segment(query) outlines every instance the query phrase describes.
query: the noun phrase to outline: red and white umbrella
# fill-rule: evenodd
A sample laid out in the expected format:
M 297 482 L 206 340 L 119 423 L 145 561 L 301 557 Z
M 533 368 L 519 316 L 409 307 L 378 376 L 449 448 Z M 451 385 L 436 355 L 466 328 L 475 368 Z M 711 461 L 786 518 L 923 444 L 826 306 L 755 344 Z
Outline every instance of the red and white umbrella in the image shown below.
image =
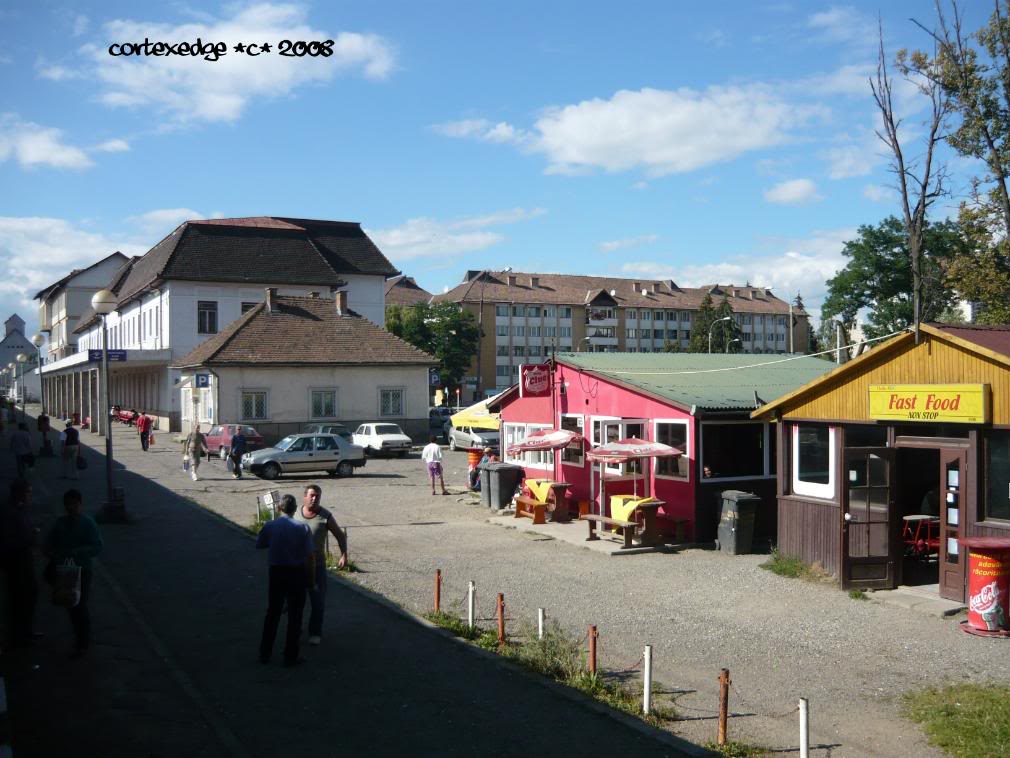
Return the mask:
M 683 451 L 662 443 L 648 441 L 633 437 L 608 443 L 593 449 L 586 454 L 590 460 L 600 462 L 622 463 L 636 458 L 653 457 L 678 457 L 683 455 Z
M 581 442 L 584 438 L 577 433 L 569 430 L 542 429 L 533 432 L 524 439 L 507 447 L 508 455 L 515 455 L 526 452 L 563 449 L 575 442 Z

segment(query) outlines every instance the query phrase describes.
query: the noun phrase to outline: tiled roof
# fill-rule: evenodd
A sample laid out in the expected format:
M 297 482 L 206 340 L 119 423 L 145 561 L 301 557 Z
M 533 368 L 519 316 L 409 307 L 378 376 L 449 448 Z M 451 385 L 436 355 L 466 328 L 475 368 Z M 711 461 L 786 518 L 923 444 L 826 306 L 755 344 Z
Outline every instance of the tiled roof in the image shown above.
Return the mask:
M 116 256 L 121 257 L 124 261 L 128 259 L 121 252 L 117 251 L 82 269 L 74 269 L 64 277 L 36 293 L 32 299 L 48 300 L 53 291 L 63 286 L 76 276 L 93 268 Z
M 387 280 L 385 290 L 385 305 L 413 305 L 420 302 L 426 303 L 430 301 L 432 297 L 431 293 L 418 286 L 413 278 L 401 275 Z
M 431 365 L 437 362 L 432 357 L 360 316 L 338 314 L 334 299 L 277 295 L 269 312 L 264 301 L 177 361 L 176 368 L 204 365 L 221 366 L 257 365 L 296 366 L 402 364 Z
M 703 410 L 732 410 L 749 411 L 792 391 L 834 368 L 834 364 L 821 359 L 805 356 L 773 356 L 678 353 L 586 353 L 556 354 L 557 363 L 592 372 L 602 377 L 640 389 L 654 396 L 669 400 L 687 409 L 693 406 Z
M 962 324 L 950 324 L 930 323 L 928 325 L 938 330 L 1010 358 L 1010 325 L 995 325 L 991 326 Z
M 774 295 L 766 288 L 747 285 L 711 285 L 701 288 L 680 288 L 671 280 L 632 279 L 609 277 L 519 272 L 468 272 L 468 280 L 446 293 L 434 296 L 436 301 L 469 302 L 523 303 L 565 305 L 587 305 L 600 295 L 612 296 L 619 306 L 637 308 L 698 310 L 706 293 L 710 293 L 716 306 L 726 294 L 734 312 L 741 313 L 789 313 L 789 304 Z M 804 309 L 794 307 L 794 315 L 807 315 Z M 509 277 L 514 277 L 515 285 L 508 285 Z

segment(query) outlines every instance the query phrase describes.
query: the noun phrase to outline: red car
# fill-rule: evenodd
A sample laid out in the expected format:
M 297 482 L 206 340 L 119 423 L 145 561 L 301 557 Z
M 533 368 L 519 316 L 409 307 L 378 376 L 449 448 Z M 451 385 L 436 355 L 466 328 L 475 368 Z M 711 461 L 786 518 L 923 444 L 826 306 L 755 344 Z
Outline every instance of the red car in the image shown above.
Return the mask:
M 211 454 L 217 452 L 222 459 L 226 457 L 230 450 L 231 438 L 240 428 L 247 441 L 247 451 L 253 451 L 264 447 L 263 439 L 253 427 L 244 425 L 226 424 L 213 427 L 206 435 L 206 441 L 207 447 Z

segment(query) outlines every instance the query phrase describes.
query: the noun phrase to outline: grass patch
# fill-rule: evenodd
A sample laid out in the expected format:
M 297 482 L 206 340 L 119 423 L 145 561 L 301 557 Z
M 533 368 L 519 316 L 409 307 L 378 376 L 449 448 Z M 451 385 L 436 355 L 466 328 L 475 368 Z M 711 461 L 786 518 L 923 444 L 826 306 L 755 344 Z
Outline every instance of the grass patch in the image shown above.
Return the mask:
M 848 595 L 851 599 L 864 601 L 869 599 L 868 595 L 864 590 L 860 589 L 852 589 L 848 591 Z
M 781 576 L 789 578 L 798 578 L 813 581 L 822 581 L 827 575 L 818 564 L 811 565 L 806 563 L 799 558 L 791 556 L 785 556 L 775 548 L 766 562 L 762 563 L 759 567 Z
M 272 520 L 268 510 L 259 510 L 256 515 L 252 523 L 245 529 L 254 536 L 259 534 L 265 524 Z
M 941 688 L 929 688 L 907 693 L 902 697 L 904 716 L 922 725 L 930 743 L 957 757 L 993 757 L 1010 755 L 1010 687 L 981 684 L 959 684 Z
M 358 573 L 362 570 L 351 560 L 349 558 L 344 568 L 338 568 L 337 563 L 338 565 L 339 556 L 332 553 L 326 553 L 326 566 L 328 570 L 334 570 L 340 573 Z
M 478 639 L 481 635 L 481 631 L 477 627 L 470 628 L 465 621 L 453 615 L 439 611 L 440 612 L 431 611 L 423 615 L 424 618 L 440 628 L 445 629 L 449 631 L 456 636 L 473 641 Z
M 704 743 L 703 747 L 724 756 L 731 758 L 755 758 L 771 755 L 770 751 L 764 747 L 752 745 L 745 743 L 728 740 L 725 745 L 720 746 L 713 742 Z

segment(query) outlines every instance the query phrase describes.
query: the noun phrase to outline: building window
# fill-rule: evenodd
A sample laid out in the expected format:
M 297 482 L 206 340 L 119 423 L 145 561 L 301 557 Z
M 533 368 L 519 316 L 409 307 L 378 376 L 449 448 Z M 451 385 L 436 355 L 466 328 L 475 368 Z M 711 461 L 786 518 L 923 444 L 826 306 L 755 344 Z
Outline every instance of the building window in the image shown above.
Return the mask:
M 496 355 L 500 357 L 508 357 L 509 353 L 508 345 L 498 345 L 496 348 Z
M 383 417 L 403 417 L 405 414 L 405 388 L 399 387 L 394 388 L 380 388 L 379 393 L 379 414 Z
M 509 334 L 509 329 L 507 325 L 496 325 L 496 336 L 503 337 L 507 337 Z
M 527 307 L 526 312 L 527 317 L 532 318 L 540 318 L 541 314 L 541 309 L 538 307 Z
M 555 337 L 557 332 L 557 328 L 553 326 L 544 327 L 544 335 L 547 337 Z
M 701 449 L 702 477 L 710 479 L 743 478 L 759 478 L 767 475 L 766 451 L 768 438 L 767 425 L 762 422 L 752 422 L 736 423 L 702 422 Z
M 986 486 L 985 519 L 1010 520 L 1010 430 L 991 430 L 986 433 L 985 443 L 986 451 Z
M 559 307 L 559 317 L 565 319 L 570 319 L 572 316 L 572 307 Z
M 528 329 L 528 336 L 533 337 L 541 337 L 541 327 L 537 326 L 529 326 Z
M 562 463 L 571 465 L 580 466 L 584 466 L 584 444 L 581 438 L 562 450 Z M 584 416 L 573 414 L 561 414 L 561 428 L 579 434 L 580 436 L 584 435 Z
M 626 319 L 633 320 L 637 320 L 637 309 L 628 309 L 626 312 Z
M 785 335 L 780 333 L 776 335 L 776 341 L 779 342 L 784 342 L 785 340 Z
M 506 377 L 510 376 L 511 371 L 509 365 L 496 365 L 496 377 Z
M 643 310 L 640 313 L 640 321 L 651 321 L 651 311 Z
M 525 337 L 525 326 L 513 326 L 513 336 L 518 337 Z
M 665 316 L 663 311 L 655 311 L 653 314 L 653 321 L 664 321 Z
M 530 345 L 527 350 L 528 355 L 532 357 L 536 357 L 542 355 L 542 350 L 541 346 L 537 345 Z
M 544 316 L 547 318 L 556 318 L 557 314 L 557 309 L 553 306 L 549 306 L 544 309 Z
M 519 372 L 520 365 L 518 364 L 513 364 L 511 367 L 513 376 L 518 376 Z
M 665 333 L 663 329 L 652 329 L 653 339 L 663 340 Z
M 749 332 L 742 332 L 741 335 L 743 342 L 747 343 L 751 342 L 752 334 Z
M 241 314 L 244 314 L 256 307 L 258 303 L 254 302 L 241 302 Z
M 337 388 L 328 388 L 326 389 L 311 389 L 310 417 L 314 419 L 327 419 L 338 417 L 337 404 Z
M 214 334 L 218 332 L 217 323 L 217 301 L 198 301 L 198 334 Z
M 503 434 L 503 443 L 502 450 L 504 454 L 504 460 L 528 467 L 548 469 L 554 466 L 554 451 L 546 451 L 530 452 L 516 455 L 509 455 L 507 451 L 510 446 L 523 440 L 531 433 L 540 429 L 551 429 L 551 425 L 525 424 L 507 424 L 502 424 Z
M 626 329 L 626 338 L 631 339 L 637 339 L 637 330 L 633 328 L 628 328 L 630 329 Z
M 561 343 L 563 344 L 559 345 L 559 350 L 563 351 L 564 352 L 570 352 L 572 349 L 572 345 L 568 343 Z
M 657 458 L 655 472 L 657 476 L 681 479 L 689 479 L 688 421 L 684 420 L 656 420 L 655 425 L 655 441 L 678 448 L 684 454 L 676 458 L 668 457 Z
M 684 341 L 690 340 L 691 333 L 691 329 L 681 329 L 681 336 Z
M 242 420 L 263 420 L 268 418 L 267 393 L 265 390 L 241 390 L 241 408 Z
M 501 317 L 507 317 L 509 314 L 509 309 L 507 305 L 503 304 L 497 304 L 495 307 L 495 312 L 496 316 Z
M 797 494 L 829 499 L 834 496 L 833 465 L 835 454 L 835 435 L 830 427 L 805 424 L 794 424 L 792 428 L 792 492 Z
M 523 317 L 524 313 L 524 307 L 520 305 L 513 305 L 511 308 L 511 312 L 513 317 Z
M 524 357 L 525 353 L 525 347 L 521 345 L 514 345 L 512 348 L 512 353 L 514 357 Z
M 639 351 L 637 347 L 629 347 L 628 349 L 627 347 L 627 352 L 631 353 L 635 353 Z
M 572 328 L 570 327 L 563 326 L 559 328 L 559 336 L 563 338 L 568 337 L 566 338 L 571 338 L 572 334 Z
M 742 318 L 742 323 L 745 325 L 750 325 L 752 322 L 752 316 L 749 314 L 744 314 Z
M 667 339 L 672 340 L 678 340 L 678 329 L 667 329 L 666 333 L 667 335 Z

